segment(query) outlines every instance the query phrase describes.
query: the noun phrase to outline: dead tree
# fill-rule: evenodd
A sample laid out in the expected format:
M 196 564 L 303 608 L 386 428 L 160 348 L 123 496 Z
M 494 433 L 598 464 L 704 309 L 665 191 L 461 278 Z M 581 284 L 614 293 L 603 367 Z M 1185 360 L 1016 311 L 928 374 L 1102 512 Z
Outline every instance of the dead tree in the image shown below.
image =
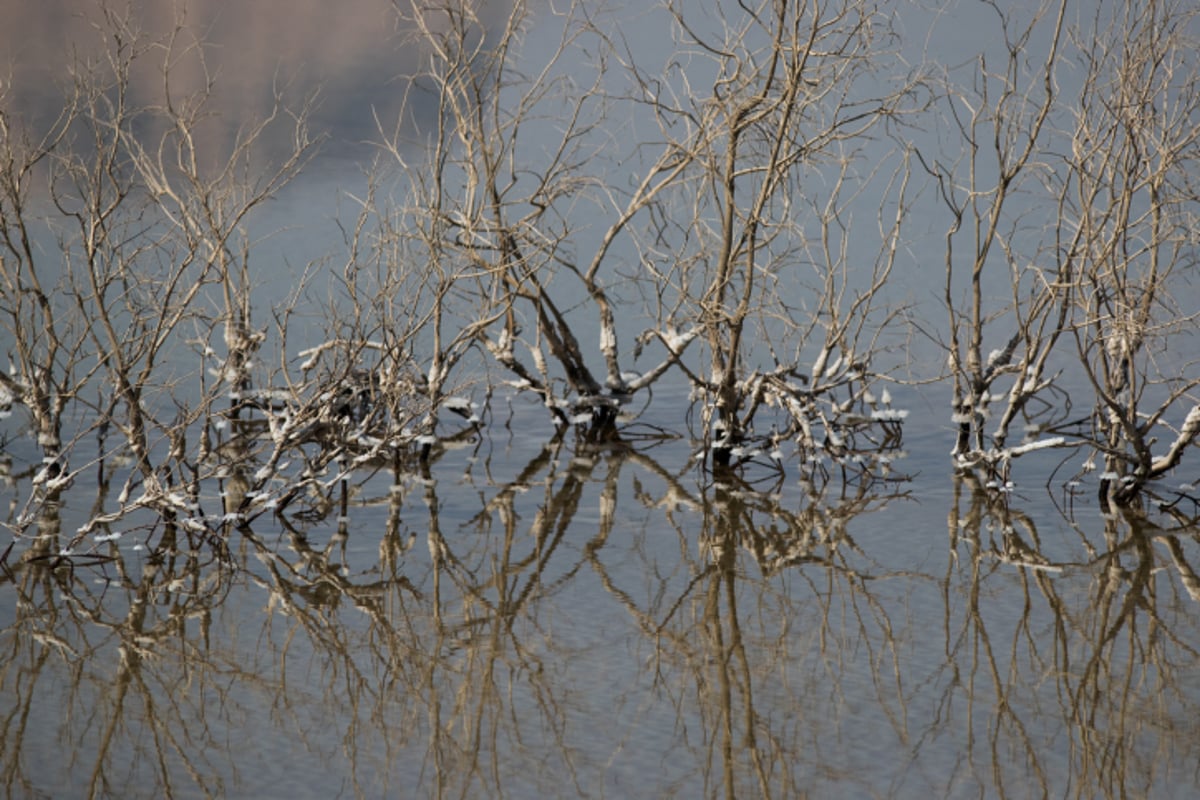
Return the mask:
M 1053 360 L 1066 324 L 1075 289 L 1071 263 L 1053 258 L 1058 243 L 1046 235 L 1044 207 L 1028 199 L 1041 188 L 1052 138 L 1052 115 L 1059 107 L 1057 78 L 1068 3 L 1064 1 L 1044 4 L 1026 18 L 996 10 L 1000 56 L 982 54 L 965 75 L 947 74 L 941 107 L 947 131 L 930 148 L 917 151 L 951 220 L 945 234 L 943 299 L 948 315 L 948 361 L 953 383 L 951 404 L 956 436 L 952 453 L 959 468 L 1003 469 L 1012 458 L 1028 450 L 1063 444 L 1062 438 L 1036 436 L 1013 446 L 1009 429 L 1035 398 L 1053 389 L 1057 374 Z M 1036 35 L 1047 40 L 1045 50 L 1032 55 L 1026 47 Z M 993 432 L 986 431 L 994 412 L 998 414 Z
M 414 255 L 469 280 L 456 282 L 483 324 L 468 327 L 518 389 L 536 393 L 559 423 L 606 431 L 627 399 L 650 387 L 672 364 L 684 370 L 702 403 L 718 459 L 727 463 L 758 410 L 773 403 L 784 417 L 779 436 L 814 445 L 813 425 L 827 424 L 835 440 L 851 406 L 870 422 L 872 396 L 869 389 L 884 286 L 895 262 L 906 195 L 907 162 L 898 151 L 867 149 L 872 136 L 917 107 L 914 81 L 880 82 L 891 43 L 887 16 L 854 1 L 820 8 L 781 3 L 721 8 L 721 23 L 714 32 L 695 28 L 679 7 L 664 9 L 688 62 L 644 67 L 626 46 L 620 28 L 603 28 L 578 4 L 546 23 L 520 2 L 489 28 L 469 3 L 403 4 L 401 16 L 429 57 L 409 93 L 437 108 L 421 162 L 408 165 L 417 189 L 408 207 L 419 214 Z M 873 248 L 861 248 L 862 236 L 851 236 L 851 206 L 870 186 L 884 197 L 869 225 Z M 559 37 L 544 59 L 532 67 L 515 55 L 533 24 L 549 25 Z M 618 340 L 622 320 L 636 315 L 654 322 L 634 340 L 633 356 L 653 349 L 654 366 L 638 372 Z M 647 126 L 647 141 L 614 142 L 610 129 L 628 124 Z M 615 287 L 628 287 L 643 296 L 641 314 L 622 305 Z M 704 342 L 703 367 L 684 354 Z M 582 79 L 577 64 L 595 65 Z M 401 161 L 399 142 L 388 148 Z
M 1184 2 L 1139 5 L 1105 4 L 1073 38 L 1086 73 L 1074 109 L 1070 151 L 1064 156 L 1060 225 L 1070 236 L 1077 283 L 1071 330 L 1079 359 L 1096 399 L 1089 445 L 1103 458 L 1100 500 L 1128 506 L 1148 484 L 1178 466 L 1200 433 L 1200 375 L 1195 354 L 1197 310 L 1187 298 L 1193 296 L 1191 274 L 1197 263 L 1197 231 L 1200 218 L 1200 67 L 1197 61 L 1199 10 Z
M 951 219 L 945 238 L 945 304 L 949 313 L 947 347 L 953 381 L 954 458 L 958 468 L 1007 472 L 1013 457 L 1044 447 L 1085 447 L 1103 456 L 1100 498 L 1124 505 L 1178 464 L 1200 430 L 1195 361 L 1188 353 L 1196 311 L 1176 301 L 1185 266 L 1195 263 L 1197 123 L 1195 10 L 1181 3 L 1156 3 L 1135 9 L 1105 2 L 1078 23 L 1067 0 L 1056 0 L 1026 16 L 993 6 L 1002 43 L 999 67 L 987 53 L 963 76 L 947 75 L 944 109 L 948 130 L 921 158 Z M 1172 423 L 1165 452 L 1153 452 L 1160 431 Z M 1023 420 L 1025 440 L 1012 442 L 1012 427 Z

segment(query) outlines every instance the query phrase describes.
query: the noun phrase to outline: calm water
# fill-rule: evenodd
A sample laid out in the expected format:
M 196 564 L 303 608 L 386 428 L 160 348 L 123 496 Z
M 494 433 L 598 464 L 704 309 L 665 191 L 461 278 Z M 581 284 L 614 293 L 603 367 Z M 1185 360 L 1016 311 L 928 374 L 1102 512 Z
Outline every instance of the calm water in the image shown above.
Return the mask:
M 445 453 L 426 477 L 379 472 L 350 487 L 347 505 L 318 522 L 263 517 L 246 527 L 212 530 L 229 548 L 221 559 L 199 535 L 146 527 L 86 548 L 109 561 L 59 570 L 7 560 L 0 675 L 4 791 L 11 796 L 902 796 L 1190 796 L 1200 789 L 1200 644 L 1196 533 L 1100 517 L 1084 495 L 1069 519 L 1036 481 L 1005 494 L 954 480 L 936 458 L 901 463 L 913 480 L 862 487 L 802 482 L 794 465 L 778 480 L 763 466 L 764 486 L 704 485 L 682 439 L 588 452 L 502 435 L 498 425 L 475 447 Z M 912 422 L 906 435 L 912 451 L 939 450 L 937 426 Z M 539 412 L 518 406 L 516 429 L 544 424 Z
M 68 562 L 23 559 L 28 541 L 1 540 L 0 634 L 0 795 L 23 797 L 1195 797 L 1200 789 L 1200 536 L 1165 513 L 1137 519 L 1099 515 L 1094 472 L 1068 488 L 1084 454 L 1054 450 L 1021 458 L 1008 491 L 953 476 L 949 467 L 948 386 L 917 395 L 894 386 L 897 403 L 911 409 L 891 481 L 845 481 L 836 465 L 762 464 L 721 483 L 695 466 L 685 424 L 664 415 L 687 402 L 656 385 L 655 416 L 627 430 L 625 442 L 600 448 L 554 438 L 544 410 L 497 394 L 483 436 L 437 457 L 428 472 L 360 471 L 321 513 L 221 523 L 223 484 L 204 487 L 205 529 L 169 528 L 153 517 L 127 519 L 86 539 Z M 334 70 L 323 115 L 346 152 L 374 132 L 370 115 L 351 115 L 388 92 L 374 59 L 337 66 L 382 31 L 368 16 L 338 27 L 309 11 L 279 19 L 261 13 L 240 37 L 292 21 L 300 65 Z M 328 205 L 298 210 L 306 193 L 334 196 L 358 174 L 353 164 L 323 162 L 257 221 L 267 230 L 293 226 L 270 243 L 282 253 L 255 289 L 263 311 L 338 231 Z M 0 424 L 0 497 L 6 521 L 19 513 L 41 454 L 14 417 Z M 42 535 L 66 541 L 113 492 L 91 471 L 37 521 Z M 235 68 L 252 75 L 224 111 L 237 120 L 272 69 L 238 60 Z M 969 60 L 974 51 L 968 34 L 948 42 L 947 62 Z M 897 279 L 921 304 L 928 275 Z M 650 30 L 632 30 L 633 47 L 654 46 Z M 23 69 L 46 69 L 29 44 Z M 918 224 L 941 236 L 942 221 Z

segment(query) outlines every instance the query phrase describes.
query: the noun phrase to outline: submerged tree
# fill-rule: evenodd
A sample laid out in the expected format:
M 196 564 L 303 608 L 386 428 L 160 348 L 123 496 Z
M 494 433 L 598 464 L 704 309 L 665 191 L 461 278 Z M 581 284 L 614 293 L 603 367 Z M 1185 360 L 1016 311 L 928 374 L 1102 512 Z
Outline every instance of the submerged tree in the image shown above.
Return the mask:
M 204 57 L 181 19 L 160 38 L 142 32 L 132 11 L 97 6 L 98 54 L 78 57 L 69 65 L 61 116 L 41 135 L 12 109 L 0 107 L 0 151 L 3 155 L 0 216 L 2 242 L 0 315 L 9 334 L 11 367 L 2 385 L 31 415 L 46 462 L 41 476 L 48 489 L 66 484 L 89 465 L 122 466 L 121 490 L 110 507 L 95 509 L 85 531 L 143 507 L 165 514 L 190 513 L 197 506 L 198 479 L 214 475 L 209 436 L 218 398 L 249 388 L 251 359 L 263 339 L 250 328 L 247 217 L 299 171 L 310 150 L 304 106 L 285 114 L 280 95 L 264 120 L 241 129 L 224 155 L 206 146 L 212 85 L 175 86 L 181 62 Z M 261 139 L 279 127 L 291 127 L 291 147 L 279 162 L 262 161 Z M 99 447 L 68 467 L 68 457 L 85 435 L 95 432 Z M 155 74 L 161 94 L 134 91 L 136 75 Z M 197 344 L 203 361 L 191 372 L 180 367 Z M 223 327 L 226 356 L 208 345 L 210 335 Z M 215 358 L 219 381 L 209 386 L 203 369 Z M 36 515 L 16 518 L 13 529 L 20 533 Z
M 1051 116 L 1058 107 L 1057 71 L 1068 2 L 1041 5 L 1026 21 L 996 9 L 1004 46 L 998 69 L 982 54 L 969 76 L 970 86 L 958 85 L 950 73 L 942 100 L 948 131 L 927 153 L 919 149 L 922 164 L 936 183 L 939 199 L 952 218 L 945 235 L 943 300 L 949 315 L 946 343 L 953 386 L 952 405 L 956 436 L 952 454 L 960 467 L 1002 467 L 1026 449 L 1062 443 L 1060 439 L 1040 439 L 1010 447 L 1010 428 L 1016 419 L 1027 412 L 1035 398 L 1055 388 L 1053 355 L 1066 327 L 1074 285 L 1068 262 L 1057 272 L 1040 260 L 1055 249 L 1043 232 L 1045 206 L 1035 197 L 1050 166 Z M 1049 41 L 1040 59 L 1028 54 L 1029 43 L 1040 35 Z M 999 419 L 990 437 L 985 429 L 994 405 L 1000 406 Z M 1004 378 L 1013 381 L 1007 391 L 999 385 Z M 1051 423 L 1061 421 L 1061 415 L 1050 413 Z
M 662 242 L 645 261 L 657 286 L 678 287 L 677 304 L 669 313 L 699 326 L 709 363 L 687 371 L 704 408 L 707 435 L 717 464 L 729 464 L 753 435 L 754 420 L 765 404 L 783 411 L 771 443 L 793 438 L 805 454 L 823 448 L 837 457 L 852 445 L 845 440 L 865 423 L 894 422 L 902 417 L 872 395 L 881 330 L 890 319 L 883 292 L 897 257 L 908 203 L 908 161 L 902 149 L 886 147 L 887 137 L 898 133 L 906 115 L 917 112 L 923 95 L 916 80 L 888 75 L 898 68 L 892 19 L 883 8 L 857 2 L 811 5 L 778 2 L 722 8 L 711 31 L 694 25 L 681 4 L 669 6 L 680 32 L 677 47 L 688 59 L 661 82 L 642 79 L 640 85 L 670 87 L 647 98 L 667 139 L 696 160 L 663 216 L 676 214 L 656 235 Z
M 1148 483 L 1178 465 L 1200 429 L 1195 362 L 1188 354 L 1196 312 L 1179 299 L 1188 268 L 1196 263 L 1198 111 L 1195 10 L 1178 3 L 1154 3 L 1136 9 L 1104 2 L 1085 17 L 1067 0 L 1045 4 L 1027 17 L 992 6 L 1004 36 L 1000 68 L 981 55 L 965 86 L 950 76 L 944 106 L 950 134 L 921 159 L 952 219 L 945 238 L 945 292 L 956 441 L 952 452 L 959 467 L 1007 471 L 1012 458 L 1037 448 L 1084 445 L 1102 454 L 1101 501 L 1132 502 Z M 1169 424 L 1167 451 L 1154 454 L 1152 445 Z M 1012 426 L 1023 421 L 1027 438 L 1014 444 Z M 995 408 L 995 425 L 986 430 Z
M 399 133 L 387 135 L 386 150 L 412 185 L 407 205 L 390 215 L 388 240 L 402 265 L 437 276 L 430 321 L 434 358 L 428 370 L 434 392 L 467 347 L 480 343 L 517 389 L 535 393 L 560 425 L 575 424 L 599 433 L 611 430 L 621 403 L 659 378 L 694 334 L 684 336 L 654 370 L 639 376 L 621 368 L 614 303 L 604 279 L 612 275 L 610 245 L 635 218 L 651 209 L 661 191 L 683 172 L 676 154 L 660 157 L 641 184 L 622 200 L 602 169 L 613 162 L 604 149 L 611 135 L 601 127 L 613 120 L 612 99 L 605 87 L 613 48 L 579 5 L 564 13 L 550 54 L 528 74 L 520 52 L 535 21 L 526 2 L 515 3 L 504 18 L 488 19 L 473 3 L 397 4 L 403 27 L 427 56 L 423 69 L 411 77 L 405 123 L 412 123 L 424 138 L 408 143 Z M 610 220 L 589 260 L 580 258 L 584 246 L 582 208 L 599 200 Z M 570 72 L 571 58 L 588 46 L 599 48 L 598 68 L 582 87 Z M 590 363 L 582 331 L 598 331 L 603 372 Z M 596 317 L 584 324 L 572 307 L 580 290 Z M 410 164 L 406 152 L 420 151 L 420 160 Z M 578 283 L 565 287 L 560 275 L 570 276 Z
M 420 67 L 400 80 L 406 102 L 397 120 L 378 119 L 379 149 L 343 227 L 345 254 L 317 254 L 298 285 L 266 308 L 254 305 L 252 215 L 302 169 L 312 151 L 308 100 L 290 106 L 277 86 L 266 115 L 214 148 L 206 144 L 215 84 L 203 47 L 181 18 L 159 38 L 100 3 L 101 58 L 75 62 L 60 117 L 37 135 L 0 105 L 0 312 L 12 366 L 0 379 L 0 407 L 24 406 L 44 462 L 33 485 L 57 490 L 79 472 L 66 462 L 84 436 L 96 433 L 101 445 L 86 459 L 118 469 L 116 503 L 94 510 L 85 533 L 142 507 L 210 530 L 203 486 L 217 484 L 222 514 L 244 519 L 305 497 L 318 508 L 358 466 L 427 469 L 436 448 L 478 435 L 496 390 L 534 396 L 551 417 L 550 439 L 573 427 L 587 444 L 619 439 L 671 369 L 678 430 L 694 433 L 693 459 L 719 470 L 754 461 L 776 469 L 792 458 L 812 477 L 836 464 L 848 475 L 885 474 L 905 419 L 882 382 L 895 377 L 901 336 L 894 274 L 910 243 L 918 162 L 949 221 L 944 243 L 946 327 L 925 324 L 949 353 L 957 467 L 1004 473 L 1015 456 L 1042 447 L 1088 446 L 1104 457 L 1102 496 L 1125 505 L 1180 463 L 1200 432 L 1199 377 L 1183 352 L 1195 320 L 1178 289 L 1196 260 L 1197 69 L 1191 56 L 1195 11 L 1166 2 L 1135 10 L 1104 6 L 1086 23 L 1062 0 L 1025 14 L 993 7 L 1002 36 L 973 66 L 945 71 L 940 92 L 924 68 L 909 69 L 893 6 L 861 2 L 690 5 L 671 1 L 648 12 L 674 36 L 667 56 L 645 47 L 622 21 L 582 2 L 543 12 L 522 1 L 501 7 L 446 0 L 393 4 Z M 311 325 L 310 279 L 329 275 L 322 324 Z M 262 142 L 283 132 L 288 146 L 262 162 Z M 156 75 L 156 92 L 132 91 L 140 71 Z M 188 88 L 175 78 L 185 62 L 202 81 Z M 935 140 L 909 124 L 942 120 Z
M 676 33 L 673 59 L 659 63 L 640 57 L 619 28 L 607 28 L 582 3 L 536 20 L 523 2 L 490 28 L 472 3 L 403 4 L 401 17 L 429 58 L 409 88 L 411 118 L 423 124 L 422 161 L 407 163 L 403 141 L 392 139 L 387 149 L 411 174 L 416 188 L 406 209 L 405 261 L 466 278 L 455 282 L 461 345 L 477 337 L 518 389 L 534 392 L 561 424 L 581 424 L 593 437 L 612 430 L 622 406 L 677 364 L 692 383 L 716 462 L 728 465 L 753 435 L 753 420 L 765 405 L 781 412 L 771 444 L 795 438 L 802 449 L 845 453 L 844 437 L 857 426 L 895 424 L 902 414 L 880 406 L 869 391 L 880 328 L 889 319 L 880 297 L 899 251 L 901 222 L 907 203 L 907 159 L 876 140 L 917 107 L 914 81 L 886 79 L 892 36 L 886 14 L 858 2 L 803 7 L 784 2 L 716 7 L 712 29 L 694 26 L 692 12 L 670 3 L 665 10 Z M 617 333 L 639 317 L 653 321 L 633 342 L 632 355 L 657 354 L 649 370 L 636 371 Z M 873 246 L 850 234 L 856 206 L 874 191 Z M 526 55 L 533 25 L 544 43 L 551 28 L 558 36 L 540 61 Z M 641 314 L 621 299 L 634 290 L 644 298 Z
M 1074 245 L 1066 251 L 1077 276 L 1072 335 L 1086 378 L 1096 397 L 1093 428 L 1086 441 L 1103 457 L 1100 497 L 1127 506 L 1147 484 L 1177 466 L 1200 432 L 1200 371 L 1194 353 L 1197 318 L 1191 274 L 1200 262 L 1200 184 L 1200 65 L 1195 57 L 1200 44 L 1200 12 L 1190 3 L 1156 2 L 1143 5 L 1108 4 L 1076 34 L 1085 78 L 1074 109 L 1070 151 L 1064 158 L 1059 225 Z M 1159 437 L 1166 437 L 1164 449 L 1155 450 Z

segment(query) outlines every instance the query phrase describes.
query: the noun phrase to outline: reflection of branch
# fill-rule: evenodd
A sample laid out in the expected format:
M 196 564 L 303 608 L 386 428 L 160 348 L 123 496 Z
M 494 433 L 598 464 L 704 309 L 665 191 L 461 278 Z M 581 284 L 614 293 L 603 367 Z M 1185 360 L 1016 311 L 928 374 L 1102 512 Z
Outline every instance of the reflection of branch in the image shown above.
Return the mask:
M 1200 602 L 1200 579 L 1185 556 L 1179 537 L 1171 535 L 1161 535 L 1156 538 L 1165 543 L 1171 556 L 1172 561 L 1179 573 L 1181 582 L 1186 591 L 1193 601 Z
M 813 585 L 816 602 L 777 595 L 778 584 L 793 575 L 802 582 L 810 570 L 843 588 L 859 627 L 853 647 L 882 639 L 900 681 L 889 610 L 866 590 L 866 570 L 848 560 L 865 556 L 845 530 L 851 520 L 885 502 L 865 487 L 840 497 L 812 487 L 800 510 L 793 509 L 783 496 L 757 490 L 733 474 L 711 485 L 691 488 L 644 453 L 632 452 L 621 457 L 626 470 L 637 468 L 636 499 L 677 532 L 683 553 L 697 547 L 705 559 L 687 562 L 685 573 L 653 578 L 644 603 L 624 584 L 630 577 L 627 570 L 610 570 L 601 546 L 610 525 L 609 500 L 602 501 L 601 534 L 587 546 L 590 563 L 607 592 L 617 600 L 653 648 L 655 684 L 667 691 L 694 691 L 695 701 L 677 702 L 689 715 L 700 714 L 706 785 L 727 794 L 771 794 L 787 785 L 798 791 L 789 770 L 778 767 L 794 758 L 795 742 L 778 727 L 792 724 L 757 708 L 756 695 L 775 696 L 780 673 L 777 661 L 796 648 L 791 638 L 805 627 L 805 618 L 818 614 L 813 634 L 822 650 L 830 646 L 829 676 L 837 681 L 845 654 L 838 651 L 847 638 L 836 626 L 848 616 L 833 614 L 835 591 Z M 906 711 L 894 711 L 894 687 L 887 680 L 877 680 L 880 704 L 898 729 L 903 729 Z M 766 556 L 775 548 L 783 550 L 789 542 L 805 543 L 792 560 Z M 753 558 L 765 578 L 747 578 L 741 562 Z M 615 508 L 615 475 L 608 473 L 603 490 Z M 871 644 L 871 671 L 885 663 Z M 644 576 L 658 576 L 660 564 L 647 564 Z M 779 609 L 765 607 L 777 598 L 786 604 Z M 880 630 L 866 630 L 873 619 Z M 649 531 L 661 527 L 650 521 Z
M 1188 594 L 1198 586 L 1178 539 L 1131 511 L 1105 518 L 1104 544 L 1098 548 L 1085 541 L 1087 560 L 1050 560 L 1042 551 L 1034 520 L 1016 509 L 1008 492 L 985 488 L 972 476 L 955 482 L 956 494 L 950 517 L 950 531 L 956 557 L 959 541 L 972 545 L 970 559 L 964 566 L 967 598 L 961 630 L 955 634 L 948 625 L 954 614 L 947 591 L 947 657 L 955 678 L 947 689 L 945 705 L 961 690 L 969 707 L 988 706 L 988 691 L 974 679 L 982 668 L 989 677 L 997 708 L 987 712 L 992 748 L 984 757 L 993 761 L 987 782 L 999 774 L 999 754 L 1019 745 L 1030 768 L 1044 779 L 1049 770 L 1022 714 L 1042 714 L 1042 708 L 1027 708 L 1032 699 L 1021 699 L 1052 674 L 1071 736 L 1071 783 L 1085 788 L 1086 794 L 1103 793 L 1100 788 L 1138 785 L 1142 778 L 1134 773 L 1144 745 L 1146 704 L 1162 704 L 1161 697 L 1180 693 L 1175 648 L 1190 668 L 1200 656 L 1200 652 L 1164 613 L 1177 605 L 1158 598 L 1164 584 L 1151 542 L 1163 540 Z M 1027 589 L 1023 607 L 1008 605 L 997 622 L 984 599 L 996 593 L 985 584 L 1015 578 Z M 1092 574 L 1091 589 L 1073 608 L 1054 573 L 1065 576 Z M 995 652 L 988 629 L 997 625 L 1008 631 L 1016 626 L 1010 653 Z M 985 531 L 1001 531 L 1003 544 L 984 545 Z M 1046 606 L 1041 610 L 1027 591 L 1031 584 L 1037 587 Z M 986 568 L 989 556 L 1010 568 Z M 1041 618 L 1049 619 L 1049 634 L 1037 630 Z M 969 505 L 963 509 L 963 488 L 970 488 Z M 964 687 L 960 675 L 970 676 Z
M 114 546 L 101 567 L 74 560 L 74 569 L 51 570 L 24 563 L 11 573 L 18 595 L 13 642 L 41 641 L 32 662 L 24 652 L 15 652 L 4 664 L 22 673 L 28 703 L 43 694 L 37 684 L 52 681 L 53 701 L 71 717 L 71 710 L 85 710 L 86 725 L 67 729 L 74 738 L 64 743 L 74 764 L 91 764 L 79 771 L 78 790 L 87 782 L 90 794 L 125 793 L 130 789 L 118 781 L 124 776 L 139 775 L 139 793 L 174 794 L 177 772 L 189 773 L 204 791 L 217 792 L 217 771 L 205 763 L 207 751 L 193 736 L 206 725 L 202 711 L 186 706 L 176 671 L 185 653 L 189 669 L 205 674 L 205 655 L 191 649 L 185 633 L 187 619 L 206 620 L 224 600 L 234 573 L 196 543 L 176 539 L 180 531 L 168 524 L 161 534 L 159 547 L 136 569 L 131 569 Z M 46 785 L 21 774 L 20 748 L 5 748 L 5 781 L 9 787 Z M 21 731 L 5 728 L 0 739 L 36 746 L 21 723 Z M 136 754 L 132 763 L 115 766 L 113 761 L 126 752 Z M 91 586 L 98 581 L 105 589 L 94 595 Z
M 1000 751 L 1014 748 L 1021 752 L 1043 791 L 1049 790 L 1041 755 L 1021 715 L 1023 707 L 1006 699 L 1021 689 L 1019 676 L 1003 670 L 1004 658 L 1017 659 L 1017 650 L 1027 648 L 1032 655 L 1039 652 L 1029 624 L 1029 605 L 1025 604 L 1023 616 L 1017 621 L 1010 653 L 997 653 L 988 625 L 988 604 L 980 601 L 984 594 L 983 582 L 999 569 L 985 567 L 985 556 L 991 555 L 1004 562 L 1008 557 L 1014 530 L 1006 494 L 985 489 L 975 474 L 956 474 L 954 498 L 949 517 L 949 531 L 956 565 L 958 543 L 964 541 L 970 545 L 970 558 L 963 567 L 967 572 L 961 627 L 952 631 L 953 607 L 961 605 L 949 595 L 950 575 L 947 579 L 945 626 L 947 664 L 953 671 L 953 681 L 947 686 L 943 705 L 948 706 L 956 694 L 963 693 L 970 717 L 977 706 L 983 709 L 983 718 L 988 726 L 988 755 L 994 763 Z M 985 548 L 982 543 L 983 531 L 998 528 L 1004 531 L 1004 545 Z M 967 756 L 973 769 L 984 770 L 977 763 L 973 735 Z M 965 514 L 960 509 L 964 489 L 970 489 L 970 506 Z M 1031 538 L 1037 542 L 1036 529 L 1029 520 Z M 995 709 L 990 708 L 989 698 L 995 696 Z M 982 786 L 992 782 L 979 777 Z M 1040 581 L 1045 573 L 1033 572 Z M 1014 740 L 1011 744 L 1004 738 L 1009 736 Z

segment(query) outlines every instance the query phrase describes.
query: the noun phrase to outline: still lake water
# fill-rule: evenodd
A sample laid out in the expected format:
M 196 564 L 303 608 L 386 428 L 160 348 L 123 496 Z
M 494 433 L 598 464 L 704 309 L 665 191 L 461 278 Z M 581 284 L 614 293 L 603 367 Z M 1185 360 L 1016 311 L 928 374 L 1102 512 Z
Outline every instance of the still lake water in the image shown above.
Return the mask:
M 151 518 L 122 521 L 115 540 L 88 539 L 67 567 L 22 561 L 23 539 L 6 554 L 0 581 L 0 795 L 19 798 L 130 797 L 1194 797 L 1200 794 L 1200 547 L 1196 526 L 1177 529 L 1171 517 L 1105 518 L 1097 510 L 1095 472 L 1066 494 L 1083 453 L 1040 452 L 1019 460 L 1010 492 L 951 474 L 948 387 L 935 386 L 925 396 L 892 391 L 910 411 L 895 481 L 845 484 L 832 464 L 827 479 L 807 479 L 797 463 L 750 468 L 739 483 L 717 483 L 690 462 L 694 444 L 633 427 L 625 446 L 585 447 L 552 438 L 545 410 L 497 395 L 481 439 L 440 455 L 426 473 L 360 472 L 346 489 L 346 503 L 315 518 L 261 516 L 247 525 L 218 524 L 203 532 L 169 529 Z M 302 23 L 324 48 L 300 47 L 314 64 L 385 51 L 362 43 L 385 30 L 365 15 L 332 15 L 368 30 L 349 42 L 332 35 L 324 16 L 259 14 L 255 28 L 222 18 L 255 45 L 227 49 L 249 59 L 276 26 Z M 0 429 L 0 500 L 11 520 L 41 454 L 12 417 Z M 292 222 L 279 263 L 304 264 L 340 233 L 326 215 L 318 225 L 285 202 L 268 208 L 267 231 Z M 39 521 L 43 534 L 69 538 L 104 494 L 87 474 Z M 370 60 L 342 73 L 347 84 L 377 83 L 366 101 L 334 84 L 326 111 L 335 126 L 386 97 L 387 74 Z M 985 30 L 964 24 L 953 37 L 915 23 L 951 64 L 970 61 Z M 264 311 L 295 276 L 271 274 L 255 296 Z M 632 25 L 630 40 L 657 58 L 661 31 Z M 25 25 L 14 25 L 29 52 L 57 58 L 62 48 L 38 47 Z M 374 136 L 371 114 L 361 113 L 344 140 Z M 687 404 L 656 384 L 655 414 Z M 222 485 L 204 491 L 204 512 L 220 517 Z M 273 69 L 239 63 L 229 71 L 269 81 Z M 641 420 L 682 434 L 680 419 Z M 914 266 L 897 284 L 928 284 Z M 43 13 L 56 32 L 64 13 Z
M 1 617 L 0 711 L 4 794 L 15 797 L 271 797 L 494 796 L 1189 797 L 1200 791 L 1200 587 L 1190 565 L 1200 559 L 1196 533 L 1099 516 L 1086 481 L 1071 516 L 1060 512 L 1063 476 L 1049 493 L 1030 459 L 1010 494 L 955 480 L 942 459 L 949 436 L 916 397 L 905 435 L 907 481 L 860 486 L 802 481 L 794 464 L 780 480 L 764 465 L 759 485 L 712 484 L 687 463 L 691 445 L 681 438 L 587 451 L 506 430 L 504 409 L 476 445 L 444 453 L 426 475 L 364 474 L 342 508 L 318 522 L 262 517 L 247 527 L 218 529 L 229 548 L 225 558 L 183 533 L 146 528 L 91 547 L 113 560 L 56 571 L 8 559 Z M 511 431 L 531 431 L 547 424 L 542 410 L 516 402 Z M 77 515 L 67 503 L 60 524 L 69 532 Z

